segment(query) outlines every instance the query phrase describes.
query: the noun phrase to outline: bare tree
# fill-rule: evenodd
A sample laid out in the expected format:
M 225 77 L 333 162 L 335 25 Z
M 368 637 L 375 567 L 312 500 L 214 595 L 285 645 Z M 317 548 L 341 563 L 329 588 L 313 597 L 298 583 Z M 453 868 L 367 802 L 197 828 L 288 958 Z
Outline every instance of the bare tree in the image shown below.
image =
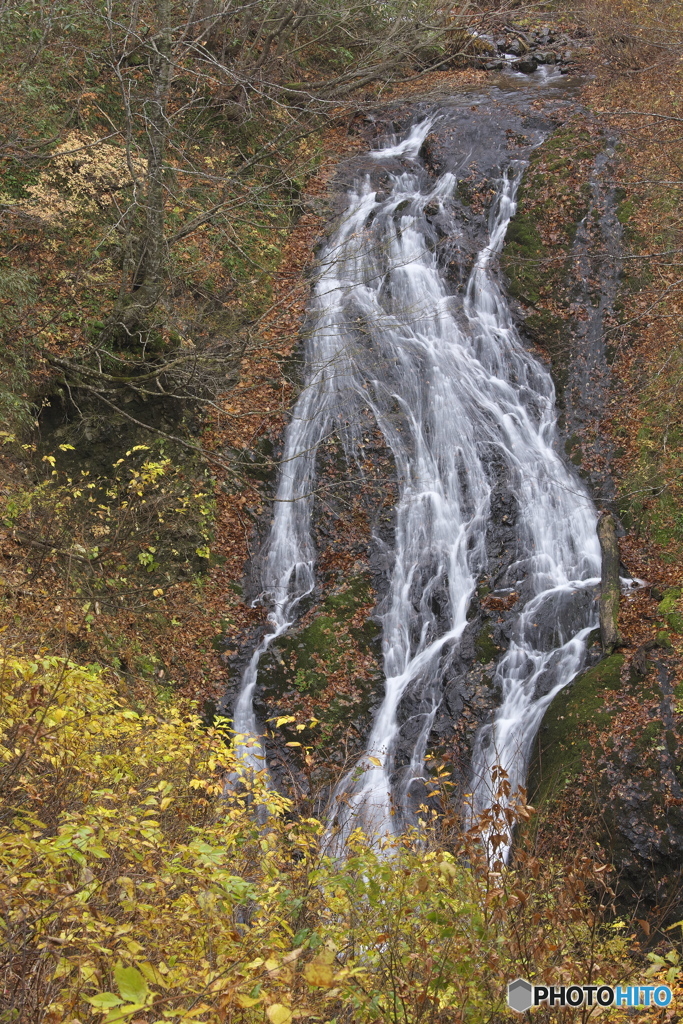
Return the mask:
M 345 0 L 300 0 L 294 4 L 271 0 L 194 0 L 193 4 L 169 0 L 108 2 L 103 17 L 109 41 L 107 59 L 120 91 L 125 123 L 120 129 L 125 138 L 134 185 L 134 200 L 118 225 L 127 252 L 120 296 L 107 329 L 143 340 L 164 290 L 165 266 L 170 247 L 208 223 L 224 218 L 244 200 L 240 182 L 273 165 L 275 155 L 320 126 L 319 118 L 351 92 L 380 79 L 398 78 L 425 64 L 452 61 L 475 41 L 462 27 L 482 21 L 469 0 L 446 18 L 431 0 L 396 0 L 376 5 Z M 201 118 L 213 113 L 240 123 L 259 117 L 269 138 L 250 153 L 237 153 L 229 174 L 207 174 L 191 153 L 194 126 Z M 164 212 L 176 178 L 185 174 L 208 184 L 206 208 L 169 233 Z M 147 160 L 143 181 L 134 171 L 137 157 Z M 310 60 L 323 51 L 323 60 Z
M 28 5 L 21 0 L 4 0 L 0 17 L 27 72 L 46 55 L 64 54 L 83 95 L 91 95 L 94 66 L 109 95 L 97 108 L 108 129 L 85 137 L 36 139 L 25 135 L 19 120 L 4 149 L 22 163 L 77 182 L 94 181 L 91 198 L 100 235 L 94 256 L 83 252 L 83 266 L 107 252 L 119 268 L 118 297 L 102 312 L 102 325 L 77 352 L 59 353 L 48 347 L 44 353 L 73 399 L 90 393 L 117 407 L 122 390 L 143 398 L 208 399 L 226 375 L 225 360 L 236 361 L 247 339 L 215 329 L 209 342 L 182 348 L 183 326 L 174 320 L 172 292 L 179 278 L 174 254 L 202 228 L 224 233 L 214 248 L 240 250 L 236 222 L 269 201 L 269 192 L 292 196 L 309 161 L 301 147 L 345 103 L 363 101 L 362 89 L 374 82 L 391 83 L 469 58 L 482 47 L 478 34 L 519 6 L 515 0 L 490 5 L 465 0 L 446 10 L 435 0 L 293 0 L 61 0 L 57 3 Z M 99 178 L 91 169 L 98 153 L 105 168 Z M 79 124 L 80 98 L 69 120 Z M 105 180 L 117 152 L 120 167 Z M 171 333 L 181 341 L 168 344 Z

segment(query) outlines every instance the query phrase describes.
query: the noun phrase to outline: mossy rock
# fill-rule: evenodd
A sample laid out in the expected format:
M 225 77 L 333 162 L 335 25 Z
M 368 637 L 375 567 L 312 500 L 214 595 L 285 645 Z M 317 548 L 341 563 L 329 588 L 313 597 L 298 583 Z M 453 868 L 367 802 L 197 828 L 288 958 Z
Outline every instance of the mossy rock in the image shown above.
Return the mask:
M 259 670 L 259 688 L 269 708 L 290 712 L 297 693 L 316 700 L 316 716 L 323 725 L 335 724 L 349 719 L 349 703 L 343 691 L 336 693 L 334 677 L 353 682 L 355 690 L 364 691 L 359 702 L 357 696 L 353 703 L 359 711 L 366 711 L 370 695 L 366 670 L 359 671 L 357 664 L 370 656 L 376 661 L 375 643 L 380 631 L 378 625 L 366 615 L 357 614 L 373 604 L 373 593 L 369 579 L 365 574 L 347 579 L 342 588 L 326 597 L 313 617 L 298 629 L 278 639 L 263 658 Z
M 467 206 L 471 206 L 475 193 L 475 188 L 472 182 L 466 179 L 462 179 L 457 182 L 456 190 L 459 198 L 463 205 Z
M 590 163 L 604 144 L 579 123 L 570 123 L 560 128 L 532 153 L 528 167 L 518 192 L 517 210 L 509 225 L 501 264 L 508 280 L 508 292 L 526 308 L 524 327 L 526 336 L 549 353 L 560 406 L 567 380 L 572 334 L 570 323 L 557 313 L 557 307 L 567 307 L 571 299 L 573 265 L 570 257 L 579 224 L 589 211 L 591 200 L 590 186 L 587 179 Z
M 579 676 L 556 696 L 545 715 L 538 736 L 536 750 L 529 777 L 529 789 L 534 803 L 542 803 L 558 795 L 579 772 L 583 754 L 588 745 L 585 728 L 589 724 L 604 726 L 610 722 L 611 714 L 605 710 L 605 693 L 619 688 L 624 655 L 613 654 Z
M 660 720 L 652 720 L 645 728 L 635 742 L 634 747 L 642 753 L 646 752 L 661 735 L 665 728 L 664 723 Z
M 495 660 L 500 653 L 501 648 L 497 645 L 493 639 L 492 630 L 492 624 L 489 620 L 480 630 L 475 639 L 475 647 L 477 660 L 483 664 L 487 664 Z
M 524 320 L 524 329 L 527 336 L 545 350 L 550 357 L 552 364 L 552 374 L 558 393 L 558 400 L 562 405 L 562 396 L 567 380 L 570 351 L 570 337 L 566 321 L 550 311 L 538 308 Z
M 683 633 L 683 602 L 681 599 L 683 591 L 680 587 L 668 588 L 665 593 L 663 599 L 658 606 L 658 612 L 665 620 L 670 630 L 677 633 Z
M 616 213 L 617 218 L 622 225 L 625 225 L 633 217 L 635 210 L 635 202 L 633 197 L 631 197 L 619 203 Z
M 580 466 L 582 462 L 582 453 L 581 440 L 577 435 L 573 435 L 565 441 L 565 450 L 567 455 L 572 463 L 578 466 Z
M 264 435 L 250 448 L 242 450 L 235 448 L 235 470 L 263 483 L 270 483 L 275 479 L 277 466 L 274 456 L 274 447 L 271 437 Z
M 540 262 L 543 252 L 542 240 L 537 227 L 532 217 L 528 215 L 519 215 L 510 222 L 507 233 L 503 266 L 508 278 L 508 290 L 512 296 L 532 306 L 540 301 L 544 272 Z
M 683 555 L 683 514 L 679 497 L 683 479 L 679 462 L 664 451 L 662 440 L 664 433 L 660 419 L 651 406 L 647 411 L 646 425 L 637 434 L 638 449 L 637 460 L 622 481 L 623 494 L 620 500 L 620 516 L 625 527 L 651 539 L 660 549 L 659 556 L 663 562 L 674 563 Z M 682 607 L 675 608 L 679 597 L 671 596 L 665 610 L 660 608 L 660 614 L 666 616 L 673 614 L 676 625 L 670 623 L 670 627 L 680 633 Z M 669 437 L 669 452 L 677 450 L 683 439 L 683 431 L 674 428 L 674 438 Z M 663 412 L 668 413 L 669 409 L 665 404 Z

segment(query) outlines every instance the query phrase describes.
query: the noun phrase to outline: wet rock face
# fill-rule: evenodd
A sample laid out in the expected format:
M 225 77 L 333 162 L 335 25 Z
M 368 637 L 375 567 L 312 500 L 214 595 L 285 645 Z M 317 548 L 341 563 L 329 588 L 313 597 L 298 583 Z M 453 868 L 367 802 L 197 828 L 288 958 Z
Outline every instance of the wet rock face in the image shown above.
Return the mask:
M 280 640 L 263 660 L 255 706 L 261 722 L 292 714 L 302 722 L 315 716 L 320 724 L 310 732 L 284 731 L 266 743 L 270 771 L 277 784 L 305 792 L 329 792 L 336 766 L 339 774 L 361 750 L 382 695 L 383 679 L 378 617 L 391 573 L 396 475 L 391 456 L 366 409 L 361 411 L 366 442 L 363 474 L 345 462 L 339 437 L 331 436 L 318 450 L 319 498 L 313 508 L 319 589 L 288 636 Z M 469 94 L 434 104 L 415 104 L 366 123 L 369 145 L 433 112 L 439 115 L 420 152 L 425 192 L 446 169 L 456 174 L 456 189 L 446 213 L 437 201 L 426 206 L 425 239 L 443 268 L 453 293 L 464 287 L 475 254 L 488 237 L 492 183 L 514 159 L 528 160 L 555 128 L 553 116 L 567 114 L 570 101 L 559 92 L 549 93 L 541 110 L 534 90 L 524 91 L 517 80 L 514 91 Z M 496 662 L 509 645 L 516 602 L 525 596 L 513 564 L 525 554 L 515 549 L 517 503 L 495 449 L 487 454 L 492 513 L 486 536 L 488 566 L 469 609 L 469 622 L 458 648 L 444 650 L 442 698 L 429 735 L 429 749 L 447 762 L 460 795 L 470 783 L 471 752 L 478 729 L 491 718 L 501 698 L 492 682 Z M 594 188 L 589 175 L 579 208 L 569 207 L 571 226 L 565 237 L 567 264 L 577 263 L 584 283 L 568 283 L 568 312 L 586 310 L 573 329 L 544 318 L 542 304 L 529 290 L 555 286 L 551 282 L 517 278 L 518 319 L 536 317 L 527 331 L 528 342 L 551 349 L 557 336 L 556 363 L 563 375 L 562 396 L 566 438 L 587 438 L 601 415 L 607 373 L 602 332 L 613 295 L 613 280 L 594 275 L 588 253 L 598 234 L 615 244 L 608 196 L 599 177 Z M 677 771 L 668 722 L 660 708 L 656 714 L 661 727 L 644 754 L 639 734 L 613 758 L 606 744 L 601 749 L 600 807 L 613 809 L 601 835 L 615 837 L 615 857 L 634 890 L 639 875 L 649 871 L 655 879 L 649 889 L 652 900 L 663 899 L 681 852 Z M 583 736 L 602 723 L 599 700 L 580 703 L 580 721 L 562 714 L 563 701 L 578 701 L 584 691 L 578 682 L 555 700 L 540 736 L 541 748 L 569 758 L 562 777 L 576 779 L 583 770 L 571 751 L 578 723 Z M 356 157 L 339 169 L 336 206 L 340 215 L 346 207 L 345 186 L 364 173 L 379 192 L 388 187 L 387 169 L 368 157 Z M 407 692 L 400 707 L 396 772 L 407 765 L 422 710 L 418 692 Z M 512 242 L 542 255 L 550 242 L 524 210 Z M 581 159 L 592 169 L 609 170 L 603 141 L 587 138 Z M 431 607 L 437 629 L 447 629 L 446 594 L 435 590 Z M 558 623 L 539 621 L 540 642 L 556 645 Z M 600 475 L 589 478 L 609 496 L 609 452 Z M 586 788 L 579 811 L 589 821 L 595 807 Z M 304 756 L 306 745 L 319 757 L 310 771 Z M 568 605 L 562 627 L 569 629 L 577 608 Z M 251 651 L 248 644 L 234 662 L 237 670 Z M 618 674 L 608 677 L 609 689 L 619 690 Z M 658 709 L 665 704 L 665 681 L 661 682 Z M 592 647 L 589 664 L 599 659 L 599 646 Z M 390 170 L 401 173 L 406 166 L 398 159 Z M 559 734 L 566 718 L 575 731 Z M 656 797 L 665 782 L 667 798 Z
M 645 661 L 645 676 L 631 675 L 628 686 L 637 701 L 645 699 L 645 709 L 636 715 L 622 691 L 608 708 L 620 725 L 600 758 L 605 796 L 604 839 L 609 838 L 612 857 L 620 873 L 621 886 L 625 895 L 642 898 L 659 909 L 667 920 L 679 920 L 683 909 L 683 772 L 681 766 L 683 735 L 674 708 L 678 700 L 672 688 L 673 666 L 663 654 L 655 649 Z
M 547 355 L 555 384 L 566 454 L 589 483 L 596 502 L 614 512 L 615 491 L 611 473 L 613 447 L 599 427 L 606 412 L 610 382 L 608 337 L 614 322 L 614 307 L 619 286 L 621 229 L 617 216 L 617 198 L 613 183 L 614 139 L 605 137 L 579 108 L 568 123 L 562 125 L 533 153 L 519 192 L 517 214 L 510 224 L 502 264 L 523 335 Z M 552 251 L 553 260 L 545 258 Z
M 394 462 L 368 410 L 352 409 L 350 415 L 361 417 L 366 462 L 360 467 L 346 464 L 340 437 L 333 433 L 318 449 L 316 494 L 313 516 L 319 586 L 289 634 L 275 643 L 261 663 L 254 708 L 261 724 L 292 714 L 301 723 L 315 717 L 319 724 L 301 735 L 287 725 L 265 743 L 269 769 L 277 783 L 304 791 L 329 785 L 333 772 L 307 772 L 303 749 L 285 744 L 302 742 L 332 765 L 341 766 L 361 750 L 384 691 L 378 617 L 393 564 L 393 504 L 397 492 Z M 397 108 L 390 115 L 363 121 L 362 130 L 372 148 L 426 116 L 436 115 L 435 123 L 410 171 L 422 175 L 426 192 L 447 169 L 456 176 L 457 189 L 446 210 L 438 200 L 427 205 L 423 227 L 427 245 L 434 251 L 455 293 L 466 285 L 475 254 L 488 239 L 490 206 L 497 180 L 514 159 L 524 159 L 553 126 L 546 114 L 529 106 L 538 97 L 535 88 L 524 94 L 516 83 L 513 92 L 473 93 L 433 103 Z M 495 446 L 489 454 L 493 514 L 487 530 L 488 569 L 479 596 L 471 604 L 468 627 L 457 650 L 444 650 L 445 696 L 433 723 L 430 747 L 450 760 L 457 785 L 464 791 L 473 739 L 480 724 L 490 718 L 500 697 L 491 683 L 494 661 L 509 644 L 509 623 L 516 598 L 508 577 L 510 563 L 520 555 L 515 546 L 516 501 L 511 493 Z M 390 185 L 388 174 L 406 171 L 403 160 L 378 162 L 367 156 L 355 157 L 340 167 L 333 204 L 343 217 L 348 186 L 366 174 L 380 194 Z M 401 703 L 396 769 L 400 774 L 414 745 L 416 724 L 425 717 L 418 691 L 408 692 Z M 223 706 L 232 707 L 241 672 L 253 648 L 253 636 L 232 660 L 231 687 Z M 432 612 L 437 630 L 448 630 L 448 593 L 432 593 Z M 259 595 L 259 556 L 254 557 L 244 591 L 250 601 Z M 568 102 L 560 92 L 547 97 L 549 109 L 560 109 Z M 368 370 L 375 353 L 358 351 Z M 261 539 L 268 537 L 269 516 L 263 516 Z M 416 607 L 420 598 L 420 581 L 416 579 Z
M 675 666 L 671 655 L 651 642 L 639 650 L 628 671 L 623 655 L 614 654 L 579 677 L 572 685 L 559 694 L 547 712 L 540 731 L 530 777 L 531 800 L 541 811 L 537 839 L 550 850 L 581 832 L 584 839 L 599 843 L 617 868 L 619 896 L 631 908 L 637 899 L 661 917 L 662 923 L 680 919 L 683 908 L 683 769 L 681 765 L 683 735 L 675 707 L 681 700 L 673 685 Z
M 434 128 L 427 136 L 420 151 L 425 189 L 446 171 L 456 176 L 456 193 L 450 198 L 451 214 L 445 216 L 436 202 L 424 212 L 434 233 L 432 244 L 455 292 L 465 285 L 471 270 L 474 257 L 488 238 L 490 205 L 496 193 L 496 183 L 512 162 L 528 160 L 537 146 L 555 130 L 557 118 L 567 116 L 572 106 L 570 81 L 562 80 L 540 93 L 536 85 L 525 88 L 525 82 L 509 74 L 496 79 L 500 84 L 484 93 L 475 91 L 466 94 L 439 97 L 430 103 L 420 102 L 398 107 L 390 113 L 366 118 L 359 127 L 371 148 L 385 145 L 424 117 L 435 116 Z M 387 170 L 397 174 L 407 168 L 402 161 L 378 163 L 364 155 L 340 166 L 337 186 L 341 194 L 339 213 L 344 214 L 344 189 L 361 174 L 368 174 L 372 186 L 382 193 L 387 184 Z
M 421 146 L 419 164 L 410 163 L 410 172 L 423 175 L 425 192 L 448 170 L 456 176 L 456 190 L 446 207 L 436 200 L 426 205 L 424 227 L 426 243 L 435 253 L 455 293 L 466 285 L 475 255 L 488 240 L 490 205 L 496 193 L 496 182 L 515 159 L 523 160 L 554 126 L 545 112 L 529 107 L 537 92 L 520 93 L 517 87 L 513 93 L 471 94 L 441 101 L 434 127 Z M 448 762 L 459 793 L 466 792 L 472 747 L 479 725 L 490 719 L 501 697 L 492 683 L 494 662 L 508 646 L 517 598 L 510 576 L 510 564 L 523 555 L 516 547 L 517 504 L 505 475 L 499 452 L 493 445 L 488 458 L 492 495 L 487 538 L 488 563 L 486 576 L 470 609 L 468 626 L 457 649 L 443 651 L 444 697 L 432 725 L 428 748 Z M 323 600 L 263 661 L 257 709 L 262 720 L 291 712 L 293 706 L 303 706 L 301 690 L 308 686 L 316 716 L 327 719 L 327 753 L 339 763 L 357 752 L 381 698 L 383 686 L 378 645 L 374 651 L 373 669 L 362 681 L 362 673 L 356 675 L 355 704 L 340 715 L 338 703 L 325 707 L 322 681 L 305 683 L 310 670 L 305 653 L 317 616 L 331 629 L 324 593 L 330 593 L 326 570 L 330 541 L 330 508 L 337 508 L 342 492 L 317 504 L 314 514 Z M 368 510 L 367 557 L 358 549 L 354 554 L 370 573 L 379 615 L 392 564 L 392 510 Z M 408 690 L 401 701 L 395 765 L 397 776 L 408 763 L 425 713 L 419 686 Z M 407 167 L 401 159 L 379 163 L 366 156 L 355 158 L 339 169 L 338 187 L 342 189 L 364 173 L 381 195 L 387 187 L 387 170 L 401 174 Z M 366 124 L 370 145 L 387 144 L 392 134 L 435 112 L 434 106 L 418 105 Z M 437 633 L 449 629 L 448 593 L 441 594 L 434 589 L 431 608 Z M 547 96 L 549 110 L 562 109 L 568 101 L 560 94 Z M 319 668 L 333 676 L 338 669 L 321 650 Z M 320 452 L 319 473 L 331 480 L 326 448 Z M 385 486 L 393 486 L 394 465 L 383 465 Z M 421 596 L 420 579 L 414 578 L 416 608 Z M 354 467 L 342 467 L 335 489 Z M 287 755 L 291 766 L 297 753 Z M 343 573 L 336 584 L 343 586 Z M 371 351 L 363 359 L 374 359 Z
M 359 413 L 364 459 L 360 465 L 348 466 L 337 429 L 320 444 L 317 455 L 314 518 L 318 584 L 315 593 L 306 601 L 294 626 L 271 646 L 261 660 L 254 706 L 263 730 L 268 771 L 276 786 L 300 799 L 316 798 L 309 810 L 324 816 L 326 801 L 340 771 L 361 752 L 371 720 L 381 698 L 382 682 L 380 628 L 376 620 L 376 608 L 386 588 L 394 528 L 393 509 L 397 491 L 393 461 L 382 435 L 366 408 Z M 230 663 L 231 681 L 221 706 L 229 713 L 234 704 L 244 669 L 267 624 L 262 621 Z M 253 557 L 246 591 L 252 600 L 258 595 L 259 555 Z M 270 518 L 265 517 L 260 530 L 262 545 L 269 534 Z M 273 725 L 280 718 L 290 719 L 280 726 Z
M 681 918 L 683 839 L 681 736 L 674 709 L 678 697 L 671 690 L 676 671 L 672 656 L 652 643 L 637 651 L 625 675 L 623 655 L 615 654 L 587 671 L 553 700 L 540 729 L 530 778 L 531 800 L 541 810 L 539 835 L 548 848 L 596 842 L 619 871 L 621 899 L 632 907 L 637 898 L 668 921 Z M 566 453 L 589 484 L 597 505 L 615 512 L 615 490 L 611 469 L 614 455 L 610 441 L 600 429 L 610 392 L 609 341 L 619 287 L 620 226 L 613 168 L 615 140 L 602 136 L 579 110 L 572 123 L 563 125 L 535 151 L 520 191 L 517 215 L 509 228 L 503 261 L 523 335 L 547 354 L 556 386 Z M 668 626 L 667 608 L 660 605 L 659 614 Z M 556 255 L 552 262 L 542 260 L 549 250 Z
M 530 55 L 520 60 L 514 65 L 514 69 L 525 74 L 533 74 L 538 69 L 539 63 L 535 56 Z

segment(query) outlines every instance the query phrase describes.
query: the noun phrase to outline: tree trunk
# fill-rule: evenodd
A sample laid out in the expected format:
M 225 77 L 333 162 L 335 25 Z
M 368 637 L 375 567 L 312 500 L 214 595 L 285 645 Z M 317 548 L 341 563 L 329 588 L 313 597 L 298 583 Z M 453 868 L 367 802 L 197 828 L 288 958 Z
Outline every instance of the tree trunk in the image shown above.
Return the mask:
M 603 514 L 598 521 L 597 531 L 602 553 L 601 570 L 601 590 L 599 604 L 601 639 L 604 654 L 608 655 L 622 642 L 618 627 L 620 592 L 620 584 L 619 571 L 620 559 L 614 520 L 610 514 Z
M 127 294 L 115 316 L 117 327 L 131 336 L 145 332 L 150 325 L 150 317 L 162 294 L 168 245 L 165 235 L 165 196 L 164 163 L 168 133 L 167 107 L 172 75 L 172 32 L 170 0 L 156 0 L 157 31 L 147 44 L 152 85 L 151 95 L 143 103 L 143 117 L 148 141 L 146 185 L 144 199 L 145 226 L 139 249 L 136 271 L 132 291 Z

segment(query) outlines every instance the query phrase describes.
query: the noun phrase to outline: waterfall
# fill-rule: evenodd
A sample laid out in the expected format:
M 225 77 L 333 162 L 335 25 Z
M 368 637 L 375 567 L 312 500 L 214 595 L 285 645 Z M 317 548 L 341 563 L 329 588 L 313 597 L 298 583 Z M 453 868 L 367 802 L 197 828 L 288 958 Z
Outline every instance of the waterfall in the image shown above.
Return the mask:
M 531 743 L 549 700 L 582 669 L 587 635 L 597 622 L 593 593 L 601 564 L 595 512 L 583 485 L 558 456 L 554 388 L 548 371 L 522 347 L 494 270 L 495 257 L 502 247 L 524 164 L 515 160 L 502 172 L 490 213 L 488 242 L 476 256 L 464 293 L 452 295 L 435 253 L 436 239 L 427 211 L 438 209 L 453 233 L 459 230 L 452 198 L 457 181 L 450 171 L 430 181 L 418 155 L 433 120 L 418 123 L 402 141 L 370 154 L 386 170 L 390 184 L 380 194 L 364 176 L 349 193 L 348 208 L 322 256 L 310 310 L 305 383 L 287 429 L 272 526 L 264 555 L 262 601 L 269 603 L 271 630 L 257 648 L 246 671 L 234 713 L 234 730 L 249 737 L 258 734 L 252 702 L 259 660 L 268 645 L 294 622 L 301 601 L 315 586 L 311 524 L 317 445 L 333 429 L 340 435 L 349 464 L 360 463 L 360 411 L 369 408 L 393 454 L 399 487 L 389 589 L 380 607 L 385 692 L 361 757 L 338 785 L 329 837 L 332 850 L 340 851 L 355 827 L 375 836 L 398 833 L 412 819 L 414 798 L 423 788 L 428 738 L 439 706 L 446 662 L 467 626 L 467 613 L 478 581 L 487 566 L 486 535 L 491 516 L 492 460 L 503 466 L 509 491 L 516 500 L 516 548 L 510 551 L 509 577 L 519 595 L 510 644 L 494 671 L 502 701 L 492 723 L 480 729 L 473 754 L 471 807 L 475 813 L 491 803 L 491 767 L 504 766 L 513 788 L 525 781 Z M 395 756 L 402 700 L 409 694 L 415 710 L 409 763 L 397 768 Z M 243 750 L 252 767 L 263 767 L 263 752 L 257 742 Z

